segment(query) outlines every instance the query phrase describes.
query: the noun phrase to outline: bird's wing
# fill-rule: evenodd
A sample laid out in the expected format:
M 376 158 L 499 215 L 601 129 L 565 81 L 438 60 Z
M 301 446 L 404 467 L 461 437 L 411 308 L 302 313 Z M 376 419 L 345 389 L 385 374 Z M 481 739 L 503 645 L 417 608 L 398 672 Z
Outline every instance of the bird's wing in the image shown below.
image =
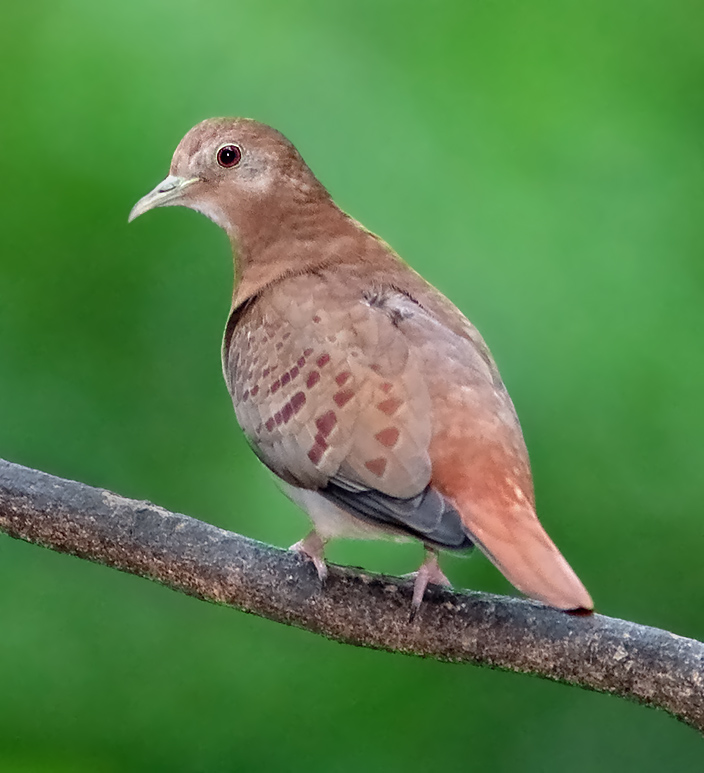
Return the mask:
M 470 541 L 455 509 L 430 484 L 432 469 L 429 453 L 432 430 L 430 399 L 419 356 L 403 333 L 404 319 L 417 310 L 414 303 L 400 293 L 380 291 L 352 294 L 348 288 L 325 284 L 305 276 L 292 279 L 269 291 L 263 300 L 244 309 L 226 337 L 223 355 L 225 374 L 239 422 L 259 458 L 289 484 L 314 489 L 344 509 L 365 520 L 409 533 L 432 544 L 453 548 L 470 547 Z

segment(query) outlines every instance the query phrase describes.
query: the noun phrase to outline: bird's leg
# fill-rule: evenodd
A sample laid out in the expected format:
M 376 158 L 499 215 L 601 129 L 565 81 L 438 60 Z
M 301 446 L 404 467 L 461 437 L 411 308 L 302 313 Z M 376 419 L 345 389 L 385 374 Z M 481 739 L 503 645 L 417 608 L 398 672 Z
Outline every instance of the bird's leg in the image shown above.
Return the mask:
M 414 574 L 415 578 L 410 619 L 412 621 L 419 609 L 422 602 L 427 585 L 431 583 L 448 587 L 452 587 L 450 582 L 440 568 L 438 562 L 438 556 L 436 551 L 430 548 L 426 548 L 426 553 L 425 558 L 422 564 Z
M 302 555 L 312 561 L 317 571 L 321 583 L 325 582 L 328 572 L 324 557 L 325 542 L 314 528 L 304 539 L 291 546 L 289 549 Z

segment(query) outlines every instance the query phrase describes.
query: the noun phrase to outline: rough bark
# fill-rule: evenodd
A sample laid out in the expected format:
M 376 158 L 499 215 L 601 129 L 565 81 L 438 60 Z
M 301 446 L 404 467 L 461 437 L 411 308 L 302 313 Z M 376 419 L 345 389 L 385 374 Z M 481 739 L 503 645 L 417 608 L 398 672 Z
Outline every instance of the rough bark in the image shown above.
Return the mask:
M 325 587 L 321 588 L 314 567 L 301 557 L 142 501 L 137 501 L 0 460 L 0 530 L 13 537 L 141 576 L 204 600 L 223 604 L 351 644 L 538 675 L 545 678 L 627 698 L 664 710 L 704 733 L 704 644 L 666 631 L 596 614 L 585 617 L 571 616 L 529 601 L 474 592 L 457 593 L 431 586 L 418 616 L 409 623 L 411 588 L 410 582 L 332 565 Z

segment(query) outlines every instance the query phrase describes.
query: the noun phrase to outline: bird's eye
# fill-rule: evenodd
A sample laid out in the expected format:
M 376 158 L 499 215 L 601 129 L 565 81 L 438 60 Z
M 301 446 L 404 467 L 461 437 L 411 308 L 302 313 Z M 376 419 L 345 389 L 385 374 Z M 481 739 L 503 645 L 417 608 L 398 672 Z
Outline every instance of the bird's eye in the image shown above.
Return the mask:
M 240 162 L 242 154 L 241 148 L 234 144 L 229 144 L 220 148 L 217 152 L 217 161 L 220 166 L 224 168 L 231 168 L 235 166 Z

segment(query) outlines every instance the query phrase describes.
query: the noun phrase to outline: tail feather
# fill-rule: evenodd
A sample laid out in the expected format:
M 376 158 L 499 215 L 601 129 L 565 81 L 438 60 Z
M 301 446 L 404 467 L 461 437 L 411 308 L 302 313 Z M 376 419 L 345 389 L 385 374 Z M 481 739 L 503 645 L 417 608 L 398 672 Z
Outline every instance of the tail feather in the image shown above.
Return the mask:
M 475 502 L 459 507 L 463 522 L 471 538 L 512 584 L 526 595 L 562 610 L 592 610 L 594 605 L 589 593 L 541 525 L 532 507 L 527 504 L 515 504 L 503 511 L 479 512 Z

